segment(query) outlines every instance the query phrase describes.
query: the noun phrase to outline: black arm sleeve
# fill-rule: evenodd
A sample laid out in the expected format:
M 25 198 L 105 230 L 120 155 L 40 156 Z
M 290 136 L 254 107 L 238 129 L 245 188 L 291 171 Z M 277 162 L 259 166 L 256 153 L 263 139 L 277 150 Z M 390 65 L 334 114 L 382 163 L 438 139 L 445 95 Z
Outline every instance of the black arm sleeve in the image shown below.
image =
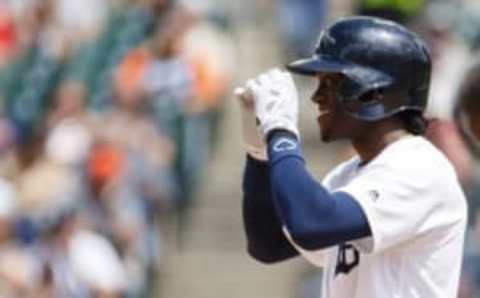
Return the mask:
M 358 201 L 345 192 L 331 192 L 311 177 L 306 168 L 298 140 L 290 133 L 277 132 L 273 134 L 268 143 L 269 169 L 270 180 L 272 192 L 271 196 L 279 219 L 283 222 L 294 242 L 301 247 L 307 250 L 317 250 L 364 237 L 371 236 L 371 230 L 366 216 Z
M 288 241 L 283 233 L 281 224 L 276 214 L 270 188 L 270 178 L 268 172 L 268 165 L 264 163 L 247 156 L 243 181 L 243 215 L 244 227 L 247 239 L 247 248 L 250 255 L 257 260 L 266 263 L 272 263 L 284 260 L 298 255 L 297 251 Z

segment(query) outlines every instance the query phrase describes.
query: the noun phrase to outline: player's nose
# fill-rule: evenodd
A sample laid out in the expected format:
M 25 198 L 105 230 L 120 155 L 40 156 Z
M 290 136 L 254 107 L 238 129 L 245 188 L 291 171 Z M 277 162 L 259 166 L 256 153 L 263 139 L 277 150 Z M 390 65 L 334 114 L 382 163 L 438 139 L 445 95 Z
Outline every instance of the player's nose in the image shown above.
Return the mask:
M 315 104 L 322 106 L 328 104 L 328 96 L 326 92 L 322 92 L 321 88 L 317 89 L 311 97 L 311 101 Z

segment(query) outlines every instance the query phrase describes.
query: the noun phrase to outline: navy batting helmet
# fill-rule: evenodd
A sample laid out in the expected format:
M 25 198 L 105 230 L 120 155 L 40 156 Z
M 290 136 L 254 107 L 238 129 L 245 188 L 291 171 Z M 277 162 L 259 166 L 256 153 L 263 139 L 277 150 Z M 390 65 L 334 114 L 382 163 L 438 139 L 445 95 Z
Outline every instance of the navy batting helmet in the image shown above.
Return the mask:
M 342 84 L 338 95 L 346 111 L 355 118 L 368 121 L 374 121 L 384 119 L 401 112 L 409 110 L 422 113 L 426 109 L 429 86 L 431 67 L 430 54 L 424 42 L 415 34 L 394 22 L 372 17 L 349 17 L 338 21 L 321 33 L 318 44 L 312 57 L 295 61 L 287 65 L 287 69 L 294 73 L 306 75 L 314 75 L 322 73 L 338 73 L 346 77 Z

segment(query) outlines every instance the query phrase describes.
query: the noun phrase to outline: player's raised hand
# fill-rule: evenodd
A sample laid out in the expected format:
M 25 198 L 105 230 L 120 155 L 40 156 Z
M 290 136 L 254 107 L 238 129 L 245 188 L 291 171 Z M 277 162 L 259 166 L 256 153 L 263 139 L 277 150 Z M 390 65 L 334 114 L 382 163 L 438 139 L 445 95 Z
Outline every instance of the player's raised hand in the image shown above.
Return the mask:
M 248 92 L 253 96 L 256 116 L 259 121 L 260 132 L 265 139 L 272 130 L 279 129 L 284 129 L 294 133 L 299 139 L 299 133 L 297 125 L 298 121 L 298 93 L 293 80 L 290 74 L 277 68 L 275 68 L 264 73 L 253 79 L 247 81 L 246 86 Z
M 241 110 L 242 130 L 243 139 L 245 151 L 253 158 L 262 161 L 267 161 L 266 147 L 265 143 L 258 130 L 257 129 L 256 119 L 254 107 L 254 100 L 252 95 L 245 87 L 239 87 L 234 90 L 234 94 L 240 105 Z

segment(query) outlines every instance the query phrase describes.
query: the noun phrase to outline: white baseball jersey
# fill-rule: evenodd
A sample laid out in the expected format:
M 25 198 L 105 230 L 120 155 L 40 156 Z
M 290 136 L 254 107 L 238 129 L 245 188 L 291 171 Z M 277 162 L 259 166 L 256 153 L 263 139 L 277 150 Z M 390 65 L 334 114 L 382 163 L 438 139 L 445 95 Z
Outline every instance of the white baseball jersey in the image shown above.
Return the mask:
M 325 177 L 323 185 L 333 192 L 340 191 L 348 193 L 359 202 L 368 220 L 373 236 L 320 251 L 306 251 L 293 243 L 302 254 L 315 265 L 324 267 L 322 298 L 453 298 L 457 297 L 467 216 L 466 201 L 452 166 L 443 154 L 424 138 L 411 136 L 401 139 L 389 145 L 373 160 L 361 167 L 358 156 L 338 166 Z

